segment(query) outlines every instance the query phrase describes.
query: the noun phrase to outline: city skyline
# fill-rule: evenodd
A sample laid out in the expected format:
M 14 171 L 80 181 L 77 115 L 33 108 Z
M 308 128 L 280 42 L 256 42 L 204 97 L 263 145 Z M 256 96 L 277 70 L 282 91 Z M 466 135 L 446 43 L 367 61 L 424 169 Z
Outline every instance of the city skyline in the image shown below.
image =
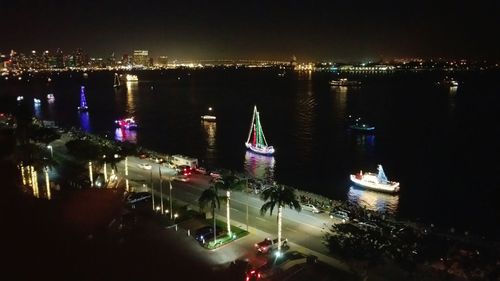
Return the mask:
M 317 1 L 311 3 L 303 1 L 265 3 L 260 1 L 251 3 L 232 3 L 223 0 L 215 4 L 192 1 L 187 3 L 148 1 L 138 4 L 133 4 L 110 1 L 96 5 L 82 1 L 67 2 L 53 0 L 45 1 L 15 2 L 4 4 L 6 13 L 3 17 L 10 32 L 4 32 L 0 51 L 6 54 L 10 49 L 19 50 L 73 50 L 81 48 L 96 56 L 107 57 L 114 52 L 117 57 L 135 50 L 149 50 L 153 57 L 165 55 L 172 59 L 185 60 L 218 59 L 265 59 L 288 60 L 294 55 L 301 61 L 371 61 L 403 57 L 480 59 L 499 60 L 498 41 L 493 36 L 499 20 L 495 15 L 499 4 L 477 5 L 458 3 L 419 3 L 418 5 L 386 1 L 374 3 L 354 3 Z

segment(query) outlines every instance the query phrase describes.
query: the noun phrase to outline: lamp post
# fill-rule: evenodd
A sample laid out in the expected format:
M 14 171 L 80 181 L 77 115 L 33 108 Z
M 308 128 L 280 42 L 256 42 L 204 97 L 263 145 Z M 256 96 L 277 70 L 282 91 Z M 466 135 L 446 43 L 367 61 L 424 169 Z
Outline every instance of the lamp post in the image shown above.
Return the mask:
M 125 170 L 126 186 L 126 190 L 128 193 L 129 189 L 128 173 L 128 157 L 125 157 Z
M 45 178 L 47 193 L 47 199 L 51 200 L 51 195 L 50 184 L 48 172 L 49 168 L 46 166 L 45 168 L 44 166 Z
M 104 163 L 104 178 L 106 185 L 108 180 L 107 177 L 107 169 L 105 160 L 106 156 L 107 155 L 103 155 Z
M 90 184 L 92 188 L 94 185 L 93 178 L 92 163 L 90 160 L 88 164 L 89 170 L 89 172 Z
M 164 212 L 163 202 L 163 198 L 162 181 L 161 170 L 161 166 L 162 165 L 158 164 L 159 174 L 159 178 L 160 194 L 160 204 L 161 214 L 165 213 Z
M 172 221 L 172 213 L 173 215 L 172 206 L 172 188 L 171 179 L 170 177 L 169 184 L 169 193 L 170 209 L 170 218 Z
M 53 158 L 53 147 L 50 145 L 49 145 L 46 147 L 50 150 L 51 154 L 51 158 Z
M 154 194 L 153 184 L 152 169 L 150 171 L 150 184 L 151 188 L 152 202 L 152 206 L 153 212 L 155 211 L 155 207 Z

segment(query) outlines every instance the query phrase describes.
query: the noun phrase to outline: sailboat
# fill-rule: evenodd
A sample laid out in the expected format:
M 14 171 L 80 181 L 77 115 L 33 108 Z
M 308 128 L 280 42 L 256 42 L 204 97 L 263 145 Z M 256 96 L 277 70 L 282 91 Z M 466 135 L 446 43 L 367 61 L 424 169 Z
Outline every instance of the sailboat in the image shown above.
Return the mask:
M 80 95 L 80 106 L 78 106 L 78 110 L 81 112 L 85 112 L 88 111 L 88 108 L 85 95 L 85 87 L 83 86 L 81 86 Z
M 114 88 L 118 88 L 122 85 L 121 84 L 118 73 L 115 73 L 114 78 L 114 82 L 113 86 Z
M 254 106 L 254 109 L 248 137 L 244 145 L 251 151 L 258 154 L 267 155 L 274 155 L 275 150 L 272 146 L 268 146 L 267 142 L 264 135 L 260 122 L 259 113 L 256 106 Z
M 361 187 L 377 191 L 390 193 L 394 193 L 399 191 L 399 182 L 389 181 L 386 176 L 382 167 L 382 165 L 378 165 L 378 174 L 370 173 L 364 173 L 361 171 L 355 175 L 351 174 L 350 178 L 353 183 Z

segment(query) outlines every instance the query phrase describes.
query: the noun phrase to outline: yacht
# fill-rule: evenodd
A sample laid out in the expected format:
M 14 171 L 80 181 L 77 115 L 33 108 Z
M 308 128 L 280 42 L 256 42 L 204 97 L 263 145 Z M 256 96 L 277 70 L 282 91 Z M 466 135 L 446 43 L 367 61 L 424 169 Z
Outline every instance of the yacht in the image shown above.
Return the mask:
M 361 85 L 361 82 L 359 81 L 349 80 L 346 78 L 341 78 L 336 80 L 332 80 L 328 83 L 332 86 L 357 86 Z
M 138 81 L 138 77 L 137 75 L 127 74 L 126 77 L 126 81 L 129 82 L 133 82 Z
M 395 193 L 399 191 L 399 182 L 391 181 L 388 180 L 381 165 L 378 165 L 378 174 L 372 173 L 364 173 L 361 171 L 358 173 L 350 175 L 350 180 L 358 186 L 371 190 L 389 193 Z
M 121 128 L 126 129 L 136 129 L 138 125 L 137 124 L 133 117 L 128 117 L 130 118 L 118 119 L 120 120 L 115 120 L 115 124 Z

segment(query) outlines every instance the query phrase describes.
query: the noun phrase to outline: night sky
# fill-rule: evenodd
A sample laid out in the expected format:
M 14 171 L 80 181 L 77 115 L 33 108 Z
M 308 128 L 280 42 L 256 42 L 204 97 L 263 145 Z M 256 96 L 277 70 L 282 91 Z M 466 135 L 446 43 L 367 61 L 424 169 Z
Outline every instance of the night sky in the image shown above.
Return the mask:
M 352 0 L 334 1 L 228 1 L 189 1 L 143 0 L 139 1 L 39 0 L 0 0 L 2 31 L 0 42 L 0 52 L 6 53 L 11 49 L 27 52 L 31 50 L 54 50 L 59 47 L 67 52 L 81 47 L 93 56 L 107 56 L 114 51 L 118 57 L 135 49 L 148 49 L 152 56 L 166 55 L 173 59 L 185 60 L 214 59 L 288 59 L 294 54 L 300 61 L 315 60 L 356 61 L 384 59 L 398 57 L 500 59 L 500 1 L 356 1 Z

